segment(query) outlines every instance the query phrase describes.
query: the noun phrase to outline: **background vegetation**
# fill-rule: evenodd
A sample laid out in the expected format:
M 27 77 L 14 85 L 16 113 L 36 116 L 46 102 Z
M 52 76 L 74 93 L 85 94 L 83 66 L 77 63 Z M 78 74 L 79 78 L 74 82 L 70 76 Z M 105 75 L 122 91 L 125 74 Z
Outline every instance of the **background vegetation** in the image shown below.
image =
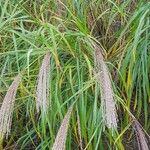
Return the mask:
M 118 149 L 119 150 L 136 150 L 138 145 L 136 140 L 134 127 L 130 112 L 140 122 L 148 140 L 150 131 L 150 34 L 150 3 L 145 0 L 90 0 L 68 0 L 64 1 L 54 0 L 1 0 L 0 3 L 0 103 L 2 103 L 7 90 L 14 78 L 19 73 L 23 74 L 17 93 L 12 123 L 11 132 L 7 140 L 5 139 L 3 145 L 5 149 L 20 149 L 24 150 L 31 149 L 41 150 L 51 149 L 56 137 L 57 132 L 66 113 L 70 105 L 75 104 L 71 115 L 66 142 L 66 149 L 71 150 L 80 149 L 82 140 L 83 149 L 94 150 Z M 95 50 L 92 45 L 94 41 L 102 48 L 102 52 L 106 63 L 109 70 L 116 103 L 118 118 L 118 126 L 116 130 L 107 129 L 103 120 L 100 91 L 95 78 Z M 48 52 L 50 52 L 50 92 L 49 101 L 51 104 L 46 115 L 36 113 L 36 91 L 38 75 L 44 56 Z M 80 122 L 81 136 L 78 131 L 79 119 Z

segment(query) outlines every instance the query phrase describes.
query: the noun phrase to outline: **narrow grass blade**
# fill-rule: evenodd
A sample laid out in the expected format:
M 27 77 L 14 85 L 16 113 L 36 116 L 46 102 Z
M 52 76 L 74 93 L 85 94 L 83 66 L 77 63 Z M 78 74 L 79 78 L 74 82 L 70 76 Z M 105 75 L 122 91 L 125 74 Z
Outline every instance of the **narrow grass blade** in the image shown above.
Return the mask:
M 50 53 L 48 52 L 45 56 L 42 63 L 39 73 L 38 80 L 37 90 L 36 92 L 37 96 L 36 107 L 38 113 L 40 110 L 44 112 L 45 114 L 47 111 L 47 109 L 49 105 L 48 99 L 49 93 L 49 77 L 50 61 Z
M 52 148 L 52 150 L 65 150 L 65 145 L 67 134 L 69 123 L 70 118 L 73 107 L 72 105 L 68 110 L 68 111 L 65 116 L 59 129 L 55 140 L 54 144 Z
M 21 76 L 19 75 L 17 75 L 12 83 L 9 88 L 4 98 L 0 111 L 0 135 L 1 133 L 3 137 L 6 136 L 6 138 L 7 138 L 11 128 L 12 120 L 12 115 L 14 107 L 15 102 L 15 98 L 17 90 L 18 87 L 21 79 Z
M 100 85 L 101 93 L 101 97 L 102 103 L 104 110 L 103 114 L 105 121 L 106 119 L 106 124 L 108 128 L 116 128 L 117 126 L 117 115 L 116 111 L 115 102 L 113 96 L 113 91 L 110 78 L 109 76 L 109 72 L 107 67 L 104 61 L 101 48 L 99 48 L 95 43 L 94 47 L 95 49 L 96 69 L 98 74 L 97 79 L 97 80 Z

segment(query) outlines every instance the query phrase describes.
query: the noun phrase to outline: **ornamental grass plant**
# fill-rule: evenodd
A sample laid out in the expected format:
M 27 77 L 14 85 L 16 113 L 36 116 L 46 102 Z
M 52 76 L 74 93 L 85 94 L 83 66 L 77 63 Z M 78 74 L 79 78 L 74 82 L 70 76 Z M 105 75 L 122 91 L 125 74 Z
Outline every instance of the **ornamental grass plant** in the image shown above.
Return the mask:
M 0 143 L 1 149 L 12 150 L 45 150 L 49 149 L 58 150 L 115 150 L 135 150 L 140 149 L 145 150 L 149 149 L 150 141 L 149 135 L 150 133 L 150 32 L 150 2 L 146 0 L 90 0 L 16 0 L 1 0 L 0 3 Z M 16 77 L 17 74 L 22 75 Z

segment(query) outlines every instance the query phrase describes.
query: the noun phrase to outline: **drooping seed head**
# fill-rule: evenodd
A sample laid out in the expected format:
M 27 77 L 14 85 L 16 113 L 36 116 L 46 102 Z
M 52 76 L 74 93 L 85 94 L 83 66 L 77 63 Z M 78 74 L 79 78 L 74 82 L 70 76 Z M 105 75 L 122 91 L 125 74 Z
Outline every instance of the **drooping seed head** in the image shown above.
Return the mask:
M 38 81 L 36 95 L 37 95 L 36 106 L 37 112 L 41 111 L 40 110 L 44 112 L 44 113 L 48 111 L 47 110 L 49 106 L 50 105 L 48 100 L 49 92 L 49 80 L 50 64 L 50 53 L 48 52 L 44 57 L 39 73 L 38 77 Z
M 79 140 L 80 143 L 79 144 L 81 150 L 83 150 L 83 146 L 82 141 L 81 132 L 80 121 L 79 114 L 77 114 L 77 120 L 78 128 Z
M 113 91 L 111 83 L 111 79 L 110 78 L 108 69 L 103 57 L 102 53 L 102 49 L 95 44 L 94 43 L 95 53 L 95 59 L 96 71 L 98 75 L 97 78 L 97 80 L 100 86 L 101 93 L 101 97 L 103 110 L 103 116 L 105 121 L 108 128 L 117 128 L 117 115 L 116 111 L 115 102 L 113 95 Z
M 141 127 L 141 126 L 138 121 L 134 119 L 134 123 L 133 121 L 135 132 L 136 132 L 136 136 L 138 144 L 139 150 L 149 150 L 147 142 L 147 140 L 143 131 Z
M 5 135 L 6 137 L 7 138 L 11 128 L 12 120 L 12 115 L 14 107 L 15 102 L 15 98 L 17 90 L 18 87 L 21 80 L 21 76 L 19 75 L 17 75 L 7 91 L 7 92 L 2 103 L 2 105 L 0 109 L 0 132 L 4 138 Z
M 70 118 L 73 107 L 74 106 L 70 106 L 70 107 L 67 112 L 65 116 L 59 129 L 55 140 L 54 144 L 52 148 L 52 150 L 65 150 L 65 145 L 67 134 L 69 123 Z

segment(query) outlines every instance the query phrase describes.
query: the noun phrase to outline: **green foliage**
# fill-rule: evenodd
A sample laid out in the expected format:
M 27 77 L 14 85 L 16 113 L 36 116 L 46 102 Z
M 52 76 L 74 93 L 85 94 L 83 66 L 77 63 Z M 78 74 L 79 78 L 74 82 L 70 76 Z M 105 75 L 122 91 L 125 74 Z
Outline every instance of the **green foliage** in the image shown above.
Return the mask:
M 66 150 L 79 149 L 80 140 L 79 139 L 77 121 L 77 114 L 79 114 L 83 149 L 94 150 L 116 149 L 120 150 L 129 149 L 130 144 L 137 150 L 137 145 L 132 126 L 132 121 L 130 112 L 135 116 L 142 125 L 146 133 L 150 132 L 150 120 L 149 116 L 150 112 L 150 43 L 150 3 L 145 0 L 134 1 L 128 0 L 124 1 L 102 0 L 94 0 L 90 1 L 80 0 L 67 0 L 62 3 L 58 1 L 50 0 L 10 0 L 1 0 L 0 3 L 0 95 L 0 103 L 2 103 L 5 94 L 8 88 L 16 74 L 21 73 L 23 76 L 18 92 L 14 110 L 12 127 L 10 137 L 2 143 L 6 149 L 40 149 L 44 150 L 52 148 L 57 132 L 66 113 L 70 105 L 74 103 L 74 108 L 71 116 L 66 145 Z M 105 127 L 103 120 L 99 87 L 96 81 L 95 68 L 94 48 L 91 45 L 95 41 L 102 47 L 105 60 L 110 72 L 114 91 L 114 96 L 117 104 L 118 122 L 118 128 L 114 131 Z M 51 54 L 50 65 L 50 93 L 49 100 L 51 104 L 47 114 L 37 113 L 35 108 L 36 104 L 36 89 L 39 70 L 44 56 L 49 50 Z M 89 24 L 89 11 L 92 11 L 95 20 L 92 29 Z

